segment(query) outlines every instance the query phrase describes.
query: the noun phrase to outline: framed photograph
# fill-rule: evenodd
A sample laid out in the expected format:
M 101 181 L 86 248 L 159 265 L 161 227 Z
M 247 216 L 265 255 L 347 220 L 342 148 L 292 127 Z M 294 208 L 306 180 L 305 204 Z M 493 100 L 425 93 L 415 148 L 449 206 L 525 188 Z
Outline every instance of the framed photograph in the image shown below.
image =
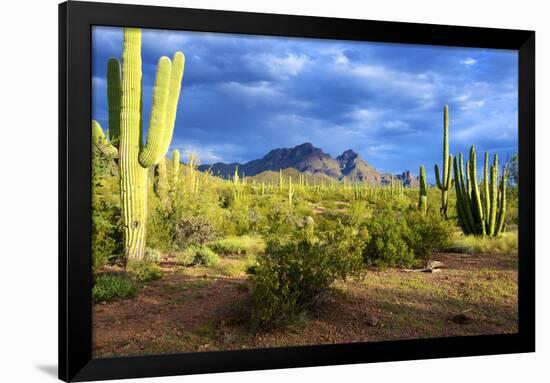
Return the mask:
M 69 1 L 59 5 L 59 377 L 65 382 L 527 352 L 535 351 L 534 300 L 535 32 L 527 31 Z

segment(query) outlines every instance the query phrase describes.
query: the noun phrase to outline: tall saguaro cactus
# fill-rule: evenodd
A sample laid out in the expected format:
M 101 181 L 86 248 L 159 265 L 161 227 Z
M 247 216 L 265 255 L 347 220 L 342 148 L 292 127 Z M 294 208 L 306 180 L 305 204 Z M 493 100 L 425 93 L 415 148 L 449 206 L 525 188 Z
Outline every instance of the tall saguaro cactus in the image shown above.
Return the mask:
M 418 207 L 421 212 L 425 213 L 427 210 L 427 187 L 426 174 L 425 170 L 424 165 L 420 165 L 420 177 L 419 182 L 420 180 L 419 195 L 419 200 Z
M 441 191 L 441 211 L 447 219 L 448 201 L 448 192 L 450 187 L 452 174 L 452 155 L 449 154 L 449 118 L 448 105 L 444 105 L 444 109 L 443 128 L 444 132 L 443 139 L 443 147 L 442 170 L 441 177 L 438 165 L 436 163 L 434 167 L 437 187 Z
M 118 157 L 118 162 L 120 177 L 120 194 L 123 219 L 124 245 L 126 259 L 142 259 L 144 255 L 147 211 L 147 184 L 148 168 L 159 163 L 166 154 L 172 138 L 180 92 L 185 60 L 183 53 L 176 52 L 172 61 L 166 55 L 159 59 L 153 91 L 151 115 L 149 129 L 145 145 L 142 141 L 142 72 L 141 49 L 141 29 L 125 28 L 122 61 L 122 69 L 118 60 L 113 58 L 109 60 L 107 71 L 109 114 L 109 130 L 110 142 L 106 139 L 98 122 L 92 120 L 92 138 L 95 144 L 102 153 Z
M 489 170 L 488 154 L 485 155 L 484 172 L 484 178 L 482 184 L 483 193 L 480 192 L 477 180 L 476 167 L 476 153 L 473 145 L 470 150 L 470 157 L 464 173 L 462 155 L 454 159 L 454 177 L 455 189 L 457 196 L 457 211 L 459 224 L 465 234 L 494 237 L 499 235 L 504 229 L 506 209 L 506 185 L 508 174 L 508 168 L 504 168 L 499 181 L 498 168 L 499 170 L 498 155 L 494 156 L 493 163 Z

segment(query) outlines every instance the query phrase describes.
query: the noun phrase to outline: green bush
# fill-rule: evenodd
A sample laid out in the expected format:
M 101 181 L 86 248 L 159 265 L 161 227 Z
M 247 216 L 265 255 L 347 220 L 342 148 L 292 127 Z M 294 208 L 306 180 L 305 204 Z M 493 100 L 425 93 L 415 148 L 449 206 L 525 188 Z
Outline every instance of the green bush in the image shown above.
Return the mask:
M 135 280 L 139 282 L 147 282 L 160 279 L 163 277 L 162 271 L 158 264 L 144 260 L 130 260 L 127 265 L 127 269 Z
M 415 209 L 407 213 L 407 224 L 410 230 L 410 234 L 408 240 L 409 245 L 413 250 L 416 257 L 425 259 L 431 257 L 432 253 L 436 250 L 446 249 L 451 244 L 454 231 L 454 226 L 450 220 L 445 220 L 443 216 L 438 212 L 430 212 L 423 214 Z
M 107 265 L 122 259 L 123 251 L 123 236 L 119 198 L 119 189 L 117 177 L 112 175 L 116 171 L 116 167 L 113 161 L 104 157 L 94 149 L 92 160 L 92 229 L 91 237 L 92 241 L 92 255 L 93 269 L 97 270 Z
M 137 289 L 133 282 L 125 276 L 110 274 L 103 274 L 98 276 L 92 289 L 92 297 L 94 302 L 106 302 L 117 298 L 122 299 L 127 299 L 135 296 L 137 292 Z
M 368 239 L 364 254 L 365 264 L 383 267 L 393 267 L 397 266 L 402 267 L 408 267 L 412 265 L 414 261 L 414 252 L 409 243 L 412 233 L 402 213 L 395 212 L 389 209 L 385 209 L 377 212 L 371 219 L 366 222 L 366 226 L 368 231 Z
M 358 240 L 356 230 L 351 227 L 346 227 L 339 222 L 335 230 L 316 233 L 312 225 L 297 228 L 287 236 L 273 235 L 267 241 L 266 253 L 258 257 L 257 264 L 249 269 L 250 278 L 253 283 L 253 322 L 259 325 L 275 325 L 285 323 L 315 307 L 336 279 L 344 279 L 349 276 L 359 276 L 362 269 L 362 242 Z
M 231 236 L 208 243 L 207 246 L 219 254 L 225 255 L 234 254 L 255 254 L 264 251 L 265 244 L 260 237 L 252 237 L 247 235 L 245 236 Z
M 219 257 L 213 250 L 206 246 L 202 245 L 192 245 L 177 254 L 176 259 L 176 263 L 182 266 L 190 266 L 197 265 L 210 266 L 214 266 L 219 263 Z
M 162 254 L 159 250 L 146 247 L 145 250 L 144 259 L 149 262 L 154 263 L 160 263 Z

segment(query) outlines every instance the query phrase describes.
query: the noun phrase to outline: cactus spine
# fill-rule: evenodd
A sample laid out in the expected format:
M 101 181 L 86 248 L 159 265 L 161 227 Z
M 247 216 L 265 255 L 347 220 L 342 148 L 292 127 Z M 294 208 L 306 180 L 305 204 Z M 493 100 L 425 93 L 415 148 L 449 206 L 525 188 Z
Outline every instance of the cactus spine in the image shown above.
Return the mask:
M 443 215 L 447 218 L 448 202 L 448 192 L 450 187 L 452 175 L 452 155 L 449 154 L 449 122 L 448 105 L 444 105 L 444 111 L 443 126 L 444 130 L 443 145 L 442 172 L 440 177 L 439 167 L 436 163 L 434 167 L 436 182 L 438 189 L 441 190 L 441 207 L 440 209 Z
M 424 165 L 420 165 L 420 178 L 419 197 L 419 201 L 418 206 L 419 210 L 423 213 L 426 213 L 427 209 L 427 189 L 426 174 L 425 170 Z
M 463 159 L 461 154 L 458 160 L 454 158 L 455 182 L 455 189 L 457 196 L 457 211 L 459 223 L 465 235 L 469 234 L 494 237 L 499 235 L 504 229 L 504 225 L 506 209 L 506 184 L 508 175 L 507 168 L 503 169 L 499 184 L 498 167 L 498 155 L 494 156 L 493 163 L 489 169 L 488 154 L 485 155 L 483 187 L 483 194 L 479 190 L 476 171 L 476 153 L 473 144 L 470 150 L 470 158 L 467 162 L 465 177 L 462 165 Z
M 121 205 L 123 218 L 124 246 L 126 259 L 142 259 L 144 255 L 147 211 L 148 168 L 159 163 L 166 153 L 171 142 L 184 67 L 184 55 L 178 51 L 174 56 L 173 61 L 164 56 L 159 59 L 153 92 L 151 116 L 149 130 L 145 146 L 142 142 L 142 111 L 141 29 L 125 28 L 121 70 L 119 60 L 109 59 L 107 72 L 109 113 L 109 133 L 111 141 L 105 149 L 106 140 L 97 121 L 92 121 L 92 138 L 100 151 L 110 153 L 117 152 L 120 180 Z

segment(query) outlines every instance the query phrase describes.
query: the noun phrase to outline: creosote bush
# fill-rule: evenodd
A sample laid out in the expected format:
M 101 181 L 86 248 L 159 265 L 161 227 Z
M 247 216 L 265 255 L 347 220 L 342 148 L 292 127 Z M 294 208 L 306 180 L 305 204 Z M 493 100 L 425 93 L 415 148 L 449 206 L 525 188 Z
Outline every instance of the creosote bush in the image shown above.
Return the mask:
M 401 212 L 397 213 L 389 209 L 385 209 L 377 213 L 365 223 L 368 231 L 368 240 L 364 252 L 364 259 L 366 264 L 382 267 L 408 267 L 412 265 L 415 259 L 413 250 L 410 246 L 409 242 L 412 232 L 405 219 L 405 214 Z
M 268 238 L 265 254 L 258 256 L 256 266 L 250 269 L 253 286 L 253 323 L 260 326 L 278 325 L 290 321 L 315 307 L 336 280 L 342 280 L 350 276 L 360 276 L 362 269 L 362 257 L 363 243 L 357 239 L 357 232 L 354 228 L 344 226 L 339 221 L 334 231 L 316 232 L 312 224 L 298 228 L 287 235 L 273 235 Z
M 97 303 L 102 302 L 110 301 L 114 299 L 127 299 L 135 296 L 137 292 L 137 289 L 133 282 L 125 275 L 103 274 L 98 276 L 92 289 L 92 295 L 93 301 Z

